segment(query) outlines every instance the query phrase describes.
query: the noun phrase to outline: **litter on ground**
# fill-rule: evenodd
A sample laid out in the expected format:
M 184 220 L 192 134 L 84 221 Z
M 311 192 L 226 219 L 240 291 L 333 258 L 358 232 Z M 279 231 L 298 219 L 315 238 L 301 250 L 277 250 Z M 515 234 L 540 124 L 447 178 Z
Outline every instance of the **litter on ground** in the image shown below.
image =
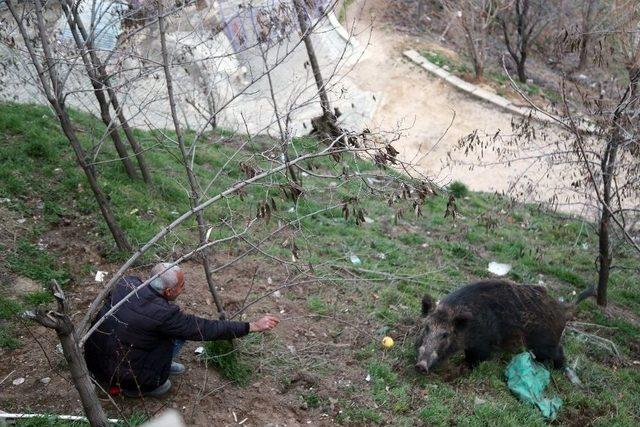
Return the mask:
M 538 407 L 544 417 L 550 420 L 554 420 L 557 416 L 558 412 L 562 405 L 562 401 L 559 397 L 548 398 L 544 396 L 544 391 L 550 381 L 550 373 L 543 365 L 533 360 L 532 354 L 526 351 L 515 356 L 508 365 L 505 372 L 509 389 L 521 400 L 534 405 Z

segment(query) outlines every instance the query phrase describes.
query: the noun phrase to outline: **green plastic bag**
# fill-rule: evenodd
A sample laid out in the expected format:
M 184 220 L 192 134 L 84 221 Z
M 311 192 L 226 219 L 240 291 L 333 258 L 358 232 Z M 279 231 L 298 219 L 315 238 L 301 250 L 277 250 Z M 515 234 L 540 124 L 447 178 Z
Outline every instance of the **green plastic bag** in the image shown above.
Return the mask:
M 551 420 L 555 419 L 562 405 L 562 401 L 559 397 L 548 398 L 544 397 L 544 390 L 550 382 L 550 372 L 541 364 L 534 361 L 532 355 L 528 352 L 518 354 L 514 357 L 507 367 L 505 372 L 509 389 L 521 400 L 535 405 L 539 408 L 545 418 Z

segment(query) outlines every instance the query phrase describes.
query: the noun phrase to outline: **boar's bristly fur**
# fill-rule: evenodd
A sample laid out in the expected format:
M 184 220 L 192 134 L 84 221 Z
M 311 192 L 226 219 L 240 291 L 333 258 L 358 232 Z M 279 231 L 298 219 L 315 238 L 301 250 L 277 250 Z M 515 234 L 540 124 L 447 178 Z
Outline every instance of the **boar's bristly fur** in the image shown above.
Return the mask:
M 428 294 L 422 299 L 422 310 L 425 317 L 422 331 L 416 343 L 418 354 L 416 369 L 426 372 L 434 366 L 459 351 L 464 351 L 467 364 L 471 367 L 482 361 L 489 359 L 492 353 L 497 350 L 513 351 L 524 347 L 532 351 L 538 361 L 551 361 L 556 369 L 564 368 L 565 359 L 560 340 L 567 321 L 573 315 L 575 304 L 563 304 L 549 295 L 543 286 L 521 285 L 505 280 L 486 280 L 467 285 L 451 293 L 436 305 Z M 592 295 L 593 291 L 589 289 L 580 295 L 575 303 Z

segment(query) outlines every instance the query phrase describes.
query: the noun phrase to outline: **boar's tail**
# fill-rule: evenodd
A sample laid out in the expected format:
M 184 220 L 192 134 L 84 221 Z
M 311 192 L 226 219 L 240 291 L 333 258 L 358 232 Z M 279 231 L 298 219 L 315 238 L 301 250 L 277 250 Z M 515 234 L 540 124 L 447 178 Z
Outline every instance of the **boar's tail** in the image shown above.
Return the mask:
M 588 298 L 597 296 L 596 287 L 592 286 L 581 292 L 573 303 L 566 303 L 564 304 L 566 311 L 565 315 L 567 321 L 572 320 L 575 315 L 577 305 L 582 301 Z
M 592 284 L 592 286 L 585 290 L 580 293 L 574 303 L 575 307 L 576 306 L 582 301 L 590 297 L 596 297 L 597 295 L 596 288 Z

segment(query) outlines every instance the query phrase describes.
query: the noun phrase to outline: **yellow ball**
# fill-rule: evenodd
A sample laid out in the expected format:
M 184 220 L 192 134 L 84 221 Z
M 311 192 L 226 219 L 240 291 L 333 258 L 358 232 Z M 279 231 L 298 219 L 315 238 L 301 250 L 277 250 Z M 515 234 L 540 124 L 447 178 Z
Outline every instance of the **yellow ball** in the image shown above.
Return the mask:
M 381 344 L 384 349 L 388 349 L 392 348 L 394 344 L 394 340 L 390 337 L 389 336 L 385 336 L 382 340 Z

